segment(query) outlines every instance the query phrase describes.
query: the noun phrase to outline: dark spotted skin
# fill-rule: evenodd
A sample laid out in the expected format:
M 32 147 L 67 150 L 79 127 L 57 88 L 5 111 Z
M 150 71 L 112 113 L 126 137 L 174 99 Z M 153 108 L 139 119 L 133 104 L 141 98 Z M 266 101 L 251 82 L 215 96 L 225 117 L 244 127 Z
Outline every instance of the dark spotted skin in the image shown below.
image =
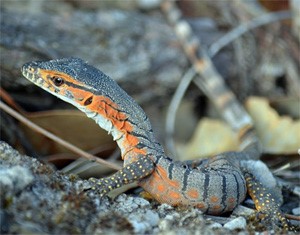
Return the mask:
M 111 176 L 101 179 L 90 179 L 93 188 L 102 197 L 112 190 L 135 181 L 157 201 L 176 206 L 194 206 L 206 213 L 216 215 L 231 211 L 243 201 L 248 192 L 255 202 L 257 210 L 269 215 L 281 221 L 284 227 L 288 226 L 279 209 L 280 203 L 268 193 L 268 189 L 247 172 L 247 166 L 240 167 L 244 160 L 250 159 L 258 154 L 247 149 L 241 152 L 235 152 L 223 153 L 212 158 L 199 161 L 176 162 L 166 156 L 162 147 L 155 139 L 150 123 L 145 113 L 135 101 L 110 78 L 99 70 L 77 58 L 66 58 L 42 62 L 32 62 L 25 64 L 22 68 L 23 75 L 32 82 L 54 95 L 72 104 L 92 118 L 103 128 L 111 133 L 120 148 L 124 162 L 124 167 Z M 242 131 L 248 135 L 249 131 Z

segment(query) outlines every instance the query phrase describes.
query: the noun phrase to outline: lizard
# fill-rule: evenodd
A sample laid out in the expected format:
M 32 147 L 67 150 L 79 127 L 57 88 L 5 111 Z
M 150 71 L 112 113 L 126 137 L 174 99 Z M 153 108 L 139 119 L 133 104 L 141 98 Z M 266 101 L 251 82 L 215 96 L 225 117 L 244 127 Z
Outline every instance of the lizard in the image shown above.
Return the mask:
M 282 202 L 281 194 L 277 189 L 275 180 L 266 166 L 261 162 L 262 168 L 256 167 L 259 162 L 256 158 L 258 154 L 246 148 L 240 152 L 226 152 L 205 160 L 180 162 L 174 160 L 166 155 L 162 146 L 156 139 L 149 120 L 142 108 L 112 79 L 101 71 L 79 58 L 64 58 L 47 61 L 33 61 L 22 65 L 22 73 L 27 79 L 48 92 L 73 105 L 83 112 L 90 118 L 94 119 L 99 126 L 110 133 L 119 146 L 124 164 L 123 168 L 112 175 L 101 179 L 91 178 L 92 188 L 102 197 L 112 190 L 132 182 L 136 182 L 157 201 L 175 206 L 193 206 L 208 214 L 217 215 L 231 211 L 245 199 L 247 193 L 252 197 L 259 213 L 265 215 L 273 221 L 280 221 L 284 229 L 289 229 L 288 223 L 279 208 Z M 251 125 L 241 130 L 241 139 L 253 132 Z M 260 170 L 264 171 L 264 175 L 255 173 Z M 266 182 L 269 177 L 272 182 Z

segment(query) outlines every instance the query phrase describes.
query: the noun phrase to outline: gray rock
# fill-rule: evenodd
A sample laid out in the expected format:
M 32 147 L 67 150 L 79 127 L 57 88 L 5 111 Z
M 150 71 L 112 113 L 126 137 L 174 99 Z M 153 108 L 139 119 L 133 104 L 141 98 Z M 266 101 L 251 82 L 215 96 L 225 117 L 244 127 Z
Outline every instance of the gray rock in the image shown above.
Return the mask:
M 29 170 L 21 166 L 14 166 L 10 168 L 8 168 L 0 167 L 0 191 L 3 192 L 7 192 L 11 191 L 16 193 L 24 188 L 32 182 L 34 177 L 33 176 Z
M 300 207 L 299 207 L 292 209 L 293 216 L 294 215 L 299 216 L 300 214 Z
M 125 86 L 127 91 L 131 92 L 157 83 L 161 85 L 162 93 L 171 87 L 175 88 L 182 75 L 187 64 L 187 60 L 182 52 L 181 48 L 173 45 L 175 37 L 173 30 L 161 17 L 153 17 L 135 12 L 128 12 L 120 10 L 103 10 L 98 12 L 74 11 L 67 14 L 63 13 L 54 15 L 46 12 L 33 14 L 26 12 L 14 12 L 7 10 L 2 12 L 0 31 L 1 35 L 0 42 L 2 49 L 0 57 L 3 61 L 0 66 L 3 71 L 2 78 L 3 85 L 11 87 L 22 84 L 33 85 L 22 78 L 20 68 L 23 63 L 33 60 L 47 60 L 51 58 L 58 58 L 75 56 L 86 60 Z M 131 88 L 134 82 L 134 89 Z
M 246 228 L 246 219 L 243 217 L 239 217 L 235 219 L 233 219 L 233 220 L 229 222 L 224 225 L 224 228 L 226 228 L 230 230 L 233 230 L 238 229 L 242 230 Z
M 254 212 L 255 214 L 255 210 L 252 209 L 241 205 L 240 205 L 236 207 L 232 213 L 234 215 L 238 216 L 242 216 L 246 217 L 251 216 Z
M 222 225 L 219 223 L 212 223 L 212 224 L 208 226 L 212 229 L 217 229 L 222 228 Z
M 154 9 L 159 7 L 161 2 L 163 1 L 160 0 L 137 0 L 137 1 L 139 8 L 143 9 L 144 10 L 149 10 Z
M 150 210 L 145 210 L 147 211 L 141 211 L 138 213 L 129 215 L 128 220 L 131 222 L 134 229 L 134 232 L 138 234 L 149 232 L 153 230 L 153 227 L 155 227 L 158 225 L 159 219 L 158 213 L 155 212 Z

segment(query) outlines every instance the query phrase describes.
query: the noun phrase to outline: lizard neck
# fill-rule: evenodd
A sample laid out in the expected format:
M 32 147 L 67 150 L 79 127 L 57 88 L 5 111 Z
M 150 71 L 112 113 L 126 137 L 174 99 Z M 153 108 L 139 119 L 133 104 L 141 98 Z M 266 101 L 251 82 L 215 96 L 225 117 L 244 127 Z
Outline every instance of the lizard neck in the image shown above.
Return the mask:
M 113 136 L 113 138 L 117 143 L 121 151 L 122 158 L 126 164 L 134 161 L 141 155 L 145 156 L 148 155 L 155 161 L 157 156 L 161 156 L 164 155 L 164 151 L 161 145 L 157 141 L 152 130 L 150 122 L 148 118 L 140 106 L 130 97 L 126 93 L 122 95 L 127 96 L 126 100 L 127 100 L 126 104 L 118 104 L 118 100 L 112 100 L 106 96 L 98 95 L 94 95 L 93 100 L 93 104 L 88 106 L 76 105 L 81 111 L 85 112 L 87 116 L 95 120 L 99 126 Z

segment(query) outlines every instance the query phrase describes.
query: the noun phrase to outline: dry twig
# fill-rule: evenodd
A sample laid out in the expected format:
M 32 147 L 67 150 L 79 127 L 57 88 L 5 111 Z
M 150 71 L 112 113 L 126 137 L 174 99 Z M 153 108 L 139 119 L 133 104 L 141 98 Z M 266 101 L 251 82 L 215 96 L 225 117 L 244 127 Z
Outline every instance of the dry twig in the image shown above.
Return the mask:
M 66 148 L 82 157 L 83 157 L 93 162 L 97 162 L 97 163 L 105 165 L 110 168 L 118 170 L 122 168 L 118 165 L 114 163 L 106 161 L 100 158 L 94 156 L 82 150 L 68 142 L 58 137 L 44 129 L 40 127 L 23 116 L 12 109 L 0 100 L 0 108 L 7 113 L 15 118 L 21 122 L 25 125 L 39 133 L 58 143 Z

